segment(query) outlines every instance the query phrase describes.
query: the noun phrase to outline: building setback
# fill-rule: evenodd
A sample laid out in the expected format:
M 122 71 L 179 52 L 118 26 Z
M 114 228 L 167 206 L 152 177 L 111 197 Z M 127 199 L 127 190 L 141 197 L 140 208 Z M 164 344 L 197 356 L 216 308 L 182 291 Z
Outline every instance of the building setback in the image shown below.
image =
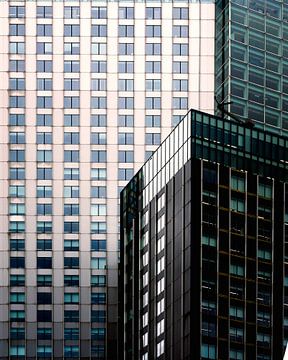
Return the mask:
M 287 266 L 288 202 L 288 138 L 264 131 L 248 123 L 239 123 L 191 110 L 123 190 L 121 194 L 121 245 L 119 291 L 120 310 L 119 341 L 124 346 L 120 350 L 120 359 L 264 359 L 282 359 L 288 338 L 288 270 Z

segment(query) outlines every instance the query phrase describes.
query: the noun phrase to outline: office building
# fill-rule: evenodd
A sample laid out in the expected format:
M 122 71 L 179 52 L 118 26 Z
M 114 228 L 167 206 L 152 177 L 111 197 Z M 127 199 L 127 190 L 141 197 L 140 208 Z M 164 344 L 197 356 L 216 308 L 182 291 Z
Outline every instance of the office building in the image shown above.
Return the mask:
M 226 106 L 227 110 L 243 118 L 255 120 L 262 128 L 277 131 L 282 128 L 285 133 L 288 129 L 288 47 L 287 43 L 288 35 L 288 5 L 286 1 L 268 0 L 261 1 L 253 0 L 216 0 L 215 63 L 215 92 L 219 101 L 232 102 Z
M 203 3 L 195 2 L 51 1 L 13 1 L 0 2 L 0 221 L 0 359 L 83 359 L 116 358 L 116 342 L 119 221 L 119 192 L 190 107 L 214 112 L 214 4 L 210 1 Z
M 253 126 L 250 122 L 238 122 L 191 110 L 164 141 L 157 150 L 121 192 L 121 253 L 119 291 L 120 310 L 119 341 L 124 346 L 120 350 L 120 359 L 249 359 L 266 360 L 283 358 L 288 338 L 288 269 L 287 265 L 288 197 L 288 138 Z

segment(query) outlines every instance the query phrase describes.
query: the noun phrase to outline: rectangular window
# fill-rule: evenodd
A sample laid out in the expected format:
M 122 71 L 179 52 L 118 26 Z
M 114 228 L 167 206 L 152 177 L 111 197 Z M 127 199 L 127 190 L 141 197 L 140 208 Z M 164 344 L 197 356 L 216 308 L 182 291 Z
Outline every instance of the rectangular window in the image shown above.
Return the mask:
M 41 90 L 42 92 L 42 90 L 46 91 L 48 90 L 52 90 L 52 79 L 48 78 L 38 78 L 37 81 L 37 90 Z
M 121 162 L 133 162 L 134 160 L 134 152 L 132 151 L 118 151 L 118 161 Z
M 188 111 L 188 98 L 186 97 L 173 97 L 173 109 L 178 110 L 183 110 L 183 109 Z
M 53 15 L 52 6 L 37 6 L 37 18 L 52 18 Z
M 10 54 L 24 54 L 25 52 L 25 43 L 23 42 L 10 42 L 9 44 L 9 48 Z
M 94 109 L 106 109 L 107 105 L 107 98 L 105 97 L 100 97 L 92 96 L 91 99 L 91 108 Z
M 107 62 L 105 61 L 96 60 L 92 60 L 91 63 L 91 72 L 94 73 L 106 73 L 107 69 Z M 79 73 L 79 70 L 78 71 Z
M 80 140 L 79 132 L 64 132 L 64 144 L 79 144 L 79 138 Z
M 79 169 L 77 168 L 64 168 L 64 180 L 79 180 Z
M 52 42 L 37 42 L 36 45 L 36 50 L 37 54 L 52 54 Z
M 96 25 L 92 25 L 91 28 L 91 36 L 94 37 L 106 37 L 107 35 L 107 27 L 106 25 L 102 25 L 98 24 Z
M 146 73 L 161 73 L 161 62 L 159 61 L 146 61 L 145 65 Z
M 132 61 L 119 61 L 118 64 L 118 72 L 121 73 L 133 73 L 134 71 L 134 62 Z
M 161 25 L 146 25 L 146 37 L 161 37 Z
M 173 10 L 173 19 L 180 20 L 188 20 L 189 12 L 189 11 L 188 7 L 182 8 L 184 7 L 174 7 Z
M 64 162 L 79 162 L 79 150 L 64 150 Z
M 119 7 L 118 14 L 119 12 L 119 19 L 133 19 L 134 17 L 134 8 L 132 7 Z
M 76 24 L 65 24 L 64 27 L 64 36 L 68 36 L 71 37 L 76 36 L 80 36 L 80 25 Z
M 148 79 L 145 84 L 146 85 L 145 88 L 146 86 L 146 91 L 161 91 L 161 79 Z
M 24 126 L 25 124 L 25 115 L 23 114 L 9 114 L 9 125 L 14 126 Z
M 91 251 L 95 251 L 99 252 L 104 251 L 104 252 L 106 251 L 106 247 L 107 245 L 106 240 L 91 240 Z
M 36 139 L 36 143 L 39 144 L 52 144 L 52 132 L 37 132 Z
M 188 62 L 184 61 L 173 61 L 173 73 L 188 73 Z
M 77 114 L 65 114 L 64 117 L 64 126 L 70 126 L 74 127 L 79 126 L 80 121 L 79 120 L 79 115 Z M 73 81 L 73 86 L 77 84 L 77 81 L 75 84 Z M 72 79 L 75 80 L 77 79 Z
M 133 109 L 134 107 L 134 98 L 132 97 L 119 97 L 118 100 L 118 108 L 121 109 Z
M 90 140 L 91 144 L 103 145 L 106 144 L 106 133 L 100 133 L 100 132 L 98 133 L 92 132 L 90 136 Z
M 106 156 L 106 151 L 104 150 L 91 150 L 91 159 L 89 159 L 93 162 L 101 163 L 106 162 L 107 154 Z
M 64 73 L 77 72 L 77 74 L 80 70 L 80 61 L 72 60 L 74 61 L 69 60 L 65 60 L 64 63 Z
M 91 275 L 91 287 L 102 287 L 106 286 L 106 276 L 104 275 Z
M 52 162 L 52 150 L 37 150 L 37 162 Z
M 174 25 L 172 31 L 173 37 L 188 37 L 189 32 L 188 30 L 188 26 L 186 25 Z
M 9 82 L 9 86 L 10 90 L 24 90 L 25 88 L 25 79 L 23 78 L 10 78 Z
M 25 16 L 25 6 L 9 6 L 9 17 L 12 18 L 24 18 Z
M 64 9 L 64 18 L 67 19 L 78 19 L 80 16 L 80 7 L 78 6 L 65 6 Z
M 118 36 L 121 37 L 134 37 L 134 26 L 132 25 L 119 25 L 118 28 Z
M 174 43 L 173 46 L 173 55 L 176 56 L 187 56 L 189 55 L 189 51 L 188 44 L 176 43 Z
M 92 79 L 91 82 L 91 90 L 94 91 L 106 91 L 107 86 L 106 83 L 107 85 L 107 80 L 105 79 Z
M 121 91 L 133 91 L 134 89 L 134 80 L 132 79 L 119 79 L 118 82 L 118 90 Z
M 91 216 L 105 216 L 106 214 L 106 204 L 92 204 L 91 207 Z
M 145 49 L 146 55 L 161 55 L 161 43 L 146 43 Z
M 94 42 L 92 43 L 91 44 L 91 54 L 96 55 L 106 55 L 107 51 L 107 44 L 105 43 L 99 43 Z
M 37 114 L 37 126 L 52 126 L 52 115 L 48 114 Z
M 91 222 L 91 233 L 96 234 L 105 234 L 107 231 L 106 222 Z
M 184 79 L 174 79 L 173 82 L 173 91 L 188 91 L 188 80 Z
M 162 8 L 160 7 L 146 7 L 146 19 L 150 20 L 153 19 L 161 19 L 162 16 L 161 13 Z
M 93 6 L 91 8 L 91 18 L 94 19 L 106 19 L 107 17 L 107 7 Z
M 133 115 L 119 115 L 118 118 L 118 126 L 123 127 L 133 127 L 134 122 L 134 118 Z
M 23 132 L 10 132 L 9 135 L 9 143 L 12 144 L 24 144 L 25 142 L 25 133 Z
M 134 169 L 128 168 L 119 168 L 118 171 L 118 180 L 122 180 L 126 181 L 131 179 L 133 177 L 134 173 Z
M 161 125 L 161 119 L 159 115 L 146 115 L 145 118 L 145 125 L 148 127 L 160 127 Z
M 65 42 L 64 45 L 64 54 L 67 55 L 79 55 L 80 53 L 80 43 L 78 42 Z
M 50 24 L 37 24 L 37 34 L 35 35 L 40 36 L 52 36 L 52 25 Z
M 159 145 L 161 141 L 161 134 L 159 133 L 146 133 L 145 136 L 145 144 L 148 145 Z
M 119 43 L 118 48 L 119 55 L 133 55 L 134 53 L 134 44 L 132 43 Z

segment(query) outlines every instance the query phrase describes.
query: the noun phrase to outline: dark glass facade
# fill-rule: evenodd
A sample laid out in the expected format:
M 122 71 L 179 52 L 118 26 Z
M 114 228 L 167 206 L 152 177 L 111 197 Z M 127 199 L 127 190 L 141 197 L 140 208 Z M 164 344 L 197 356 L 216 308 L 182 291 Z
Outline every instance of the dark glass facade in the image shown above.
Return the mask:
M 268 128 L 272 131 L 277 131 L 282 128 L 285 133 L 288 129 L 288 47 L 287 43 L 288 33 L 288 6 L 287 1 L 271 0 L 216 0 L 216 15 L 215 72 L 215 87 L 216 95 L 219 101 L 232 102 L 227 107 L 231 112 L 245 118 L 251 119 L 259 123 L 264 128 Z
M 287 149 L 286 138 L 238 123 L 195 111 L 190 111 L 121 193 L 121 247 L 119 296 L 120 302 L 119 321 L 120 359 L 258 359 L 281 359 L 288 339 L 288 268 L 286 264 L 288 253 L 288 224 Z

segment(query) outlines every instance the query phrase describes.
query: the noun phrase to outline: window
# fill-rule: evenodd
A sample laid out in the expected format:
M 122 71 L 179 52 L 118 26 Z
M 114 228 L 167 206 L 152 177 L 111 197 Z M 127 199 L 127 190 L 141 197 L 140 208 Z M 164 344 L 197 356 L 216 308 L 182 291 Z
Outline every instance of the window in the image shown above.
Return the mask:
M 9 232 L 14 233 L 20 233 L 25 232 L 25 222 L 21 221 L 10 221 L 9 224 Z
M 92 60 L 91 63 L 91 72 L 96 73 L 105 73 L 106 71 L 107 65 L 106 61 Z M 79 70 L 78 71 L 79 73 Z
M 25 161 L 25 150 L 9 150 L 9 161 L 16 162 L 21 162 Z
M 202 245 L 204 245 L 212 247 L 216 247 L 217 245 L 217 240 L 215 236 L 208 233 L 203 232 L 201 240 Z
M 77 221 L 65 221 L 64 224 L 64 233 L 79 233 L 79 222 Z
M 98 25 L 92 25 L 91 28 L 91 36 L 98 37 L 106 37 L 107 35 L 107 27 L 106 25 L 102 25 L 96 24 Z
M 188 37 L 188 26 L 184 25 L 174 25 L 172 31 L 173 37 Z
M 52 240 L 50 239 L 37 239 L 37 250 L 40 251 L 48 251 L 52 250 Z
M 146 54 L 147 55 L 161 55 L 161 43 L 146 43 L 146 48 L 145 46 Z
M 119 168 L 118 171 L 118 180 L 125 180 L 125 181 L 129 180 L 133 177 L 134 173 L 134 169 L 128 168 Z
M 106 204 L 92 204 L 91 207 L 91 216 L 105 216 L 106 214 Z
M 119 19 L 133 19 L 134 17 L 134 8 L 132 7 L 119 7 Z
M 231 210 L 234 211 L 243 213 L 245 210 L 245 201 L 244 199 L 234 198 L 232 196 L 231 201 Z
M 52 115 L 48 114 L 37 114 L 37 125 L 40 126 L 52 126 Z
M 78 304 L 79 302 L 79 294 L 77 293 L 64 293 L 64 304 Z
M 150 80 L 146 80 L 146 91 L 161 91 L 161 80 L 159 79 L 148 79 Z
M 119 61 L 118 64 L 118 72 L 121 73 L 133 73 L 134 71 L 134 62 L 132 61 Z
M 52 36 L 52 25 L 50 24 L 37 24 L 37 36 Z
M 9 107 L 19 108 L 23 107 L 21 108 L 25 107 L 25 97 L 23 96 L 9 96 Z
M 92 328 L 91 331 L 91 339 L 93 340 L 104 341 L 105 339 L 105 333 L 106 329 L 104 328 Z
M 48 78 L 38 78 L 37 81 L 37 90 L 44 90 L 44 91 L 48 90 L 52 90 L 52 79 Z
M 37 42 L 36 45 L 36 50 L 37 54 L 52 54 L 52 42 Z
M 51 233 L 52 231 L 52 222 L 50 221 L 37 221 L 37 233 Z
M 146 71 L 146 73 L 161 73 L 161 62 L 159 61 L 146 61 L 145 65 Z
M 91 136 L 91 141 L 90 139 L 91 144 L 99 144 L 101 145 L 106 144 L 106 133 L 91 133 L 90 138 Z
M 106 285 L 106 276 L 104 275 L 91 275 L 91 286 L 94 287 L 105 287 Z
M 64 132 L 64 144 L 79 144 L 79 132 Z
M 146 37 L 161 37 L 161 25 L 146 25 Z
M 52 180 L 52 168 L 37 168 L 37 180 Z
M 25 43 L 23 42 L 10 42 L 9 45 L 9 50 L 11 54 L 24 54 L 25 52 Z
M 10 268 L 25 268 L 25 258 L 23 257 L 10 257 Z
M 64 275 L 64 286 L 67 286 L 72 287 L 77 286 L 78 288 L 79 284 L 79 276 L 77 275 Z
M 107 101 L 106 97 L 91 97 L 91 108 L 94 109 L 106 109 L 107 105 Z
M 52 72 L 52 61 L 50 60 L 37 60 L 37 72 Z
M 52 96 L 37 96 L 37 108 L 52 108 Z
M 104 168 L 95 168 L 91 169 L 91 180 L 106 180 L 106 169 Z
M 77 310 L 64 310 L 64 322 L 79 322 L 79 311 Z
M 145 144 L 148 145 L 159 145 L 161 141 L 161 134 L 159 133 L 146 133 L 145 136 Z
M 165 345 L 164 344 L 164 340 L 163 340 L 158 343 L 157 344 L 157 350 L 156 348 L 157 353 L 157 357 L 162 356 L 160 355 L 164 354 L 164 349 Z M 147 344 L 145 345 L 148 345 L 148 340 L 147 338 Z
M 10 286 L 25 286 L 25 275 L 14 275 L 10 274 Z
M 52 275 L 37 275 L 37 285 L 38 287 L 43 286 L 52 286 Z
M 106 19 L 107 17 L 107 9 L 106 7 L 92 6 L 91 9 L 91 18 L 94 19 Z
M 64 328 L 64 339 L 67 340 L 79 340 L 79 329 L 77 328 Z
M 119 151 L 118 154 L 118 161 L 121 162 L 133 162 L 134 160 L 134 152 L 132 151 Z
M 145 125 L 148 127 L 160 127 L 161 125 L 161 119 L 159 115 L 146 115 L 145 118 Z
M 23 345 L 18 345 L 12 346 L 11 344 L 9 352 L 11 358 L 21 359 L 22 357 L 24 360 L 25 356 L 25 346 Z M 19 321 L 21 320 L 16 320 Z
M 161 7 L 146 7 L 146 19 L 148 20 L 157 19 L 161 19 Z
M 80 88 L 80 79 L 70 78 L 65 78 L 64 81 L 64 90 L 72 91 L 75 90 L 79 90 Z
M 52 215 L 52 204 L 37 204 L 37 215 Z
M 268 184 L 264 184 L 259 182 L 258 189 L 258 195 L 264 197 L 268 199 L 271 199 L 272 197 L 272 186 Z
M 9 188 L 9 196 L 11 197 L 15 197 L 19 198 L 21 197 L 25 197 L 25 186 L 21 185 L 10 185 Z
M 79 258 L 77 257 L 64 257 L 64 268 L 79 268 Z
M 52 338 L 52 329 L 50 328 L 37 328 L 37 339 L 40 340 L 51 340 Z
M 105 234 L 107 230 L 106 226 L 106 222 L 91 222 L 91 233 L 94 234 Z
M 70 25 L 72 24 L 65 24 L 64 27 L 64 36 L 70 36 L 68 37 L 76 36 L 80 36 L 80 25 L 76 24 Z
M 102 115 L 104 114 L 100 115 L 91 115 L 91 126 L 100 127 L 105 127 L 107 122 L 106 119 L 106 115 Z
M 92 43 L 91 44 L 91 54 L 96 55 L 106 55 L 107 49 L 107 44 L 105 43 L 98 43 L 94 42 Z
M 159 97 L 146 97 L 145 100 L 146 109 L 161 109 L 161 98 Z
M 64 18 L 67 19 L 78 19 L 80 16 L 80 7 L 78 6 L 65 6 L 64 9 Z
M 91 161 L 94 162 L 101 163 L 106 162 L 106 156 L 107 158 L 106 151 L 104 150 L 91 150 Z
M 188 110 L 188 98 L 186 97 L 173 97 L 173 109 L 184 110 L 182 109 L 187 110 Z
M 91 240 L 91 251 L 101 251 L 99 252 L 104 251 L 105 253 L 106 249 L 106 240 Z
M 118 118 L 118 126 L 127 127 L 133 127 L 134 121 L 133 115 L 119 115 Z
M 9 17 L 12 18 L 24 18 L 25 16 L 25 6 L 9 6 Z
M 64 63 L 64 73 L 77 72 L 81 71 L 80 70 L 80 62 L 75 60 L 71 61 L 72 60 L 65 60 Z
M 25 61 L 23 60 L 9 60 L 9 71 L 17 72 L 21 72 L 25 71 Z
M 134 80 L 132 79 L 119 79 L 118 82 L 118 90 L 121 91 L 133 91 L 134 87 Z M 124 107 L 119 107 L 124 105 L 120 104 L 120 99 L 122 98 L 119 98 L 118 101 L 119 105 L 120 106 L 117 107 L 122 108 Z M 133 106 L 133 97 L 130 101 Z M 131 99 L 130 97 L 129 99 Z M 129 105 L 128 103 L 127 105 Z
M 201 348 L 201 357 L 204 359 L 216 359 L 216 347 L 215 345 L 202 343 Z
M 64 162 L 79 162 L 79 150 L 64 150 Z
M 238 276 L 244 276 L 244 270 L 245 272 L 244 266 L 237 264 L 230 264 L 230 274 Z
M 106 269 L 106 258 L 93 258 L 92 256 L 91 261 L 91 268 L 94 269 Z
M 188 44 L 176 43 L 174 43 L 173 46 L 173 55 L 176 56 L 187 56 L 188 54 Z
M 72 345 L 68 346 L 64 346 L 64 357 L 67 358 L 78 358 L 79 356 L 80 349 L 78 345 Z
M 173 91 L 188 91 L 188 80 L 184 79 L 174 79 L 173 82 Z
M 52 258 L 50 257 L 37 257 L 37 268 L 40 269 L 51 269 L 52 267 Z
M 232 175 L 231 178 L 231 189 L 234 190 L 244 192 L 245 190 L 245 178 L 236 175 Z
M 232 319 L 236 319 L 240 320 L 244 318 L 244 310 L 242 306 L 235 306 L 231 305 L 229 310 L 229 314 Z
M 74 240 L 64 239 L 64 250 L 67 251 L 78 251 L 79 249 L 79 240 Z
M 37 144 L 52 144 L 52 132 L 37 132 L 36 139 Z
M 134 53 L 134 44 L 132 43 L 119 43 L 118 48 L 119 55 L 133 55 Z
M 132 145 L 134 142 L 134 134 L 132 133 L 118 133 L 118 144 L 123 145 Z
M 233 341 L 239 342 L 243 342 L 243 339 L 244 333 L 242 328 L 234 327 L 230 327 L 229 333 L 230 337 L 230 340 Z
M 188 62 L 184 61 L 173 61 L 173 72 L 176 73 L 188 73 Z
M 188 19 L 189 9 L 187 8 L 178 7 L 174 7 L 173 10 L 173 19 L 177 19 L 178 20 L 183 19 L 181 20 L 186 20 Z
M 79 169 L 77 168 L 64 168 L 64 180 L 79 180 Z
M 133 109 L 134 105 L 134 98 L 132 97 L 119 97 L 118 100 L 118 108 L 121 109 Z
M 79 115 L 77 114 L 65 114 L 64 117 L 64 126 L 79 126 Z M 74 80 L 72 86 L 76 86 L 77 84 L 77 82 L 74 82 Z M 77 79 L 72 79 L 75 80 Z
M 52 162 L 52 150 L 37 150 L 37 162 Z
M 64 96 L 64 109 L 79 109 L 80 105 L 80 97 L 78 96 Z
M 104 310 L 92 310 L 91 313 L 91 321 L 94 322 L 99 322 L 104 323 L 106 320 L 106 311 Z
M 244 358 L 243 351 L 241 350 L 231 348 L 229 354 L 229 359 L 232 360 L 243 360 Z
M 106 304 L 106 294 L 104 293 L 91 293 L 91 304 L 97 304 L 101 305 L 102 304 Z M 93 330 L 92 328 L 91 330 Z
M 10 132 L 9 135 L 9 140 L 10 144 L 24 144 L 25 142 L 25 133 L 23 132 Z
M 52 293 L 44 292 L 38 292 L 37 295 L 37 304 L 52 304 Z
M 52 18 L 52 6 L 37 6 L 37 18 Z
M 24 126 L 25 124 L 25 115 L 23 114 L 10 114 L 9 117 L 9 125 L 14 126 Z
M 9 178 L 12 180 L 21 180 L 25 179 L 25 168 L 11 168 L 10 166 L 9 173 Z
M 64 54 L 67 55 L 76 55 L 80 54 L 80 43 L 78 42 L 65 42 L 64 45 Z
M 25 34 L 25 25 L 23 24 L 10 24 L 9 27 L 9 35 L 12 36 L 24 36 Z
M 119 25 L 118 28 L 118 36 L 121 37 L 134 37 L 134 26 L 132 25 Z
M 20 328 L 16 327 L 10 327 L 10 336 L 11 340 L 24 340 L 25 338 L 25 329 L 24 327 Z
M 64 215 L 67 216 L 79 215 L 79 204 L 64 204 Z
M 25 215 L 25 205 L 23 204 L 18 203 L 14 204 L 11 204 L 10 202 L 9 207 L 9 215 Z

